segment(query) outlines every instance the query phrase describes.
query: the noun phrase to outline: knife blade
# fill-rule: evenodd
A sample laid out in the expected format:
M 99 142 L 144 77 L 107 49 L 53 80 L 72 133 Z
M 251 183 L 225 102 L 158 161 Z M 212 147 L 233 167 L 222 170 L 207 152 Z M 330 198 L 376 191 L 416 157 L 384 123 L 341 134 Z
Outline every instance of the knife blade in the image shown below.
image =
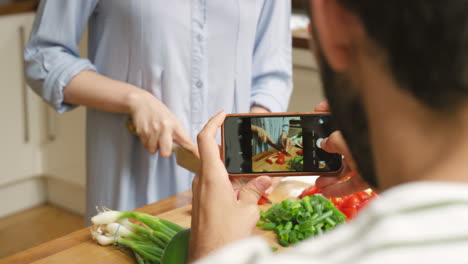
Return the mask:
M 174 143 L 173 152 L 176 156 L 176 160 L 177 164 L 186 169 L 196 174 L 198 173 L 201 167 L 201 162 L 199 158 L 191 152 L 184 148 Z
M 281 152 L 290 157 L 292 156 L 291 154 L 286 151 L 280 146 L 277 144 L 276 144 L 270 140 L 267 140 L 267 144 L 274 148 L 280 152 Z

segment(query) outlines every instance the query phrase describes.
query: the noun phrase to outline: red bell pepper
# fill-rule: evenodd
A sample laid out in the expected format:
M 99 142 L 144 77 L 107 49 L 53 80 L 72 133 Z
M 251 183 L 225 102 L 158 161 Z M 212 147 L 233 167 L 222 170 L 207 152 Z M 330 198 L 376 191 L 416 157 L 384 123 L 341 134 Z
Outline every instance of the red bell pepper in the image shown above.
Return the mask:
M 362 191 L 354 194 L 339 198 L 330 198 L 330 199 L 338 209 L 346 215 L 348 221 L 354 218 L 361 209 L 366 207 L 370 200 L 377 196 L 376 192 L 371 191 L 371 192 Z M 298 198 L 301 199 L 306 196 L 310 196 L 322 192 L 314 185 L 305 188 Z M 350 176 L 353 177 L 352 173 Z
M 301 199 L 305 197 L 306 196 L 311 196 L 318 193 L 321 193 L 321 190 L 319 189 L 314 185 L 312 185 L 303 190 L 303 191 L 299 196 L 298 198 Z
M 267 157 L 266 160 L 267 163 L 272 164 L 273 164 L 273 159 L 272 161 L 271 157 Z
M 268 193 L 264 193 L 260 198 L 258 201 L 258 205 L 262 205 L 266 203 L 268 201 L 266 197 L 270 196 L 269 195 Z
M 285 162 L 284 157 L 279 157 L 276 161 L 277 164 L 283 165 Z

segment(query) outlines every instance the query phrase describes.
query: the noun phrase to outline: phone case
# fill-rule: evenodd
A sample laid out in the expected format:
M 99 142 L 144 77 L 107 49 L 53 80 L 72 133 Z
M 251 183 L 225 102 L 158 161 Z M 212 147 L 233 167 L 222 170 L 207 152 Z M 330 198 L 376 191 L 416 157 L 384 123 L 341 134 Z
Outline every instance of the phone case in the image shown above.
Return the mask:
M 229 173 L 229 177 L 248 177 L 252 178 L 262 176 L 264 175 L 272 177 L 300 176 L 309 176 L 313 175 L 328 176 L 336 176 L 340 173 L 344 166 L 340 166 L 342 167 L 336 171 L 330 172 L 271 172 L 253 173 L 237 174 L 233 174 Z M 329 114 L 325 112 L 285 112 L 283 113 L 256 113 L 234 114 L 230 114 L 226 116 L 226 119 L 230 117 L 241 117 L 270 116 L 283 116 L 300 115 Z M 225 151 L 224 144 L 225 140 L 224 127 L 223 123 L 221 130 L 221 158 L 224 163 L 225 157 Z

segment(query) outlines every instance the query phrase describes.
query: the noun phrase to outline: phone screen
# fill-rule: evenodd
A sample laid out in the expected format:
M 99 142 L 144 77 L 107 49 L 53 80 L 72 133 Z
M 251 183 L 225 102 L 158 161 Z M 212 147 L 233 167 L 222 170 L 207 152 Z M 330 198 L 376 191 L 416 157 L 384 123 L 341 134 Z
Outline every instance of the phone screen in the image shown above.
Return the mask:
M 342 156 L 338 154 L 333 154 L 323 151 L 320 146 L 321 141 L 330 135 L 335 129 L 332 123 L 330 114 L 304 114 L 306 115 L 264 116 L 231 116 L 226 119 L 224 125 L 224 161 L 229 174 L 304 172 L 318 173 L 335 172 L 342 168 Z

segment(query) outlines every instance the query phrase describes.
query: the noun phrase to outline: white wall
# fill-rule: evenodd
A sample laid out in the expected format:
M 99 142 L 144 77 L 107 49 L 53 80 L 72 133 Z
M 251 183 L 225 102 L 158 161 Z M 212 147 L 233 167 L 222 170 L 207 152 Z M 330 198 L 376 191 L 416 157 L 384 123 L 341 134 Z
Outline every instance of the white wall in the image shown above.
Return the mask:
M 303 49 L 293 49 L 293 76 L 294 88 L 288 110 L 290 112 L 311 112 L 317 104 L 324 100 L 324 97 L 322 91 L 322 86 L 314 57 L 310 51 Z

